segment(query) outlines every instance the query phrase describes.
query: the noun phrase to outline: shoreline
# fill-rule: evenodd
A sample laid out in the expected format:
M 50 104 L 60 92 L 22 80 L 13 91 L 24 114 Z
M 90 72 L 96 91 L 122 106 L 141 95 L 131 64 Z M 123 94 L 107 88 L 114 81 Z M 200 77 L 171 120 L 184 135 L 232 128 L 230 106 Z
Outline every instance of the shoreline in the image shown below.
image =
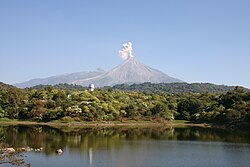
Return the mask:
M 162 122 L 139 122 L 111 122 L 113 121 L 107 122 L 41 122 L 23 121 L 12 121 L 8 122 L 0 122 L 0 125 L 38 125 L 57 126 L 78 127 L 88 127 L 92 126 L 97 127 L 105 127 L 124 126 L 138 126 L 142 127 L 157 126 L 176 127 L 176 126 L 201 127 L 213 127 L 212 125 L 204 123 L 199 124 L 195 123 L 184 123 L 166 122 L 162 123 Z

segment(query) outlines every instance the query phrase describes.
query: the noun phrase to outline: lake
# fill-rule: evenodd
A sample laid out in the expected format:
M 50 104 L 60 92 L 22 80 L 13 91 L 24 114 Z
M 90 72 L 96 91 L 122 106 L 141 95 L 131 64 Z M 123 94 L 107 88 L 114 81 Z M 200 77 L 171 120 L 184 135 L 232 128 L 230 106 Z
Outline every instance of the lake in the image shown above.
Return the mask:
M 226 167 L 247 167 L 250 163 L 250 134 L 242 132 L 233 132 L 228 130 L 197 127 L 153 127 L 149 128 L 135 127 L 87 127 L 83 128 L 77 127 L 59 127 L 14 125 L 16 126 L 0 126 L 0 136 L 4 142 L 16 149 L 25 147 L 29 147 L 34 149 L 43 147 L 41 152 L 32 151 L 23 153 L 25 162 L 30 163 L 32 167 L 56 166 L 65 167 L 69 166 L 80 167 L 173 167 Z M 63 149 L 63 154 L 59 155 L 55 152 L 58 149 Z M 2 166 L 11 166 L 6 164 Z

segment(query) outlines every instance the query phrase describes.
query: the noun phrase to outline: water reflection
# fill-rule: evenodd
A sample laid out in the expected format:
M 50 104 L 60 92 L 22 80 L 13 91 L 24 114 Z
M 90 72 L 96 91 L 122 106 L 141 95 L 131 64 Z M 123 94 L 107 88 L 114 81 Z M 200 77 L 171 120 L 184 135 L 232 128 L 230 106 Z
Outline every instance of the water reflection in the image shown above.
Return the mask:
M 83 128 L 77 127 L 78 128 L 62 127 L 36 126 L 27 126 L 22 125 L 18 126 L 0 126 L 0 137 L 11 146 L 18 148 L 26 147 L 28 146 L 32 148 L 43 148 L 44 153 L 48 155 L 55 154 L 55 150 L 60 148 L 72 151 L 76 150 L 79 151 L 89 150 L 89 158 L 92 162 L 92 152 L 95 148 L 102 149 L 110 149 L 112 148 L 119 149 L 123 148 L 124 141 L 136 141 L 159 140 L 163 140 L 180 141 L 184 140 L 193 141 L 214 141 L 237 143 L 250 143 L 250 136 L 248 133 L 234 132 L 218 129 L 195 127 L 178 128 L 164 127 L 141 128 L 125 127 L 111 127 L 107 128 L 101 127 L 88 127 Z
M 196 127 L 149 127 L 145 128 L 131 127 L 64 127 L 34 126 L 27 126 L 0 126 L 0 137 L 10 146 L 16 148 L 30 147 L 31 148 L 43 148 L 41 152 L 37 152 L 33 151 L 25 153 L 26 156 L 25 161 L 37 167 L 48 166 L 66 166 L 113 167 L 132 167 L 137 166 L 141 167 L 170 166 L 216 166 L 220 167 L 241 166 L 247 166 L 250 162 L 250 137 L 249 133 L 227 131 L 227 130 Z M 63 155 L 57 155 L 55 151 L 62 148 Z
M 89 148 L 89 155 L 88 153 L 89 157 L 89 163 L 90 167 L 92 166 L 92 157 L 93 155 L 92 148 Z

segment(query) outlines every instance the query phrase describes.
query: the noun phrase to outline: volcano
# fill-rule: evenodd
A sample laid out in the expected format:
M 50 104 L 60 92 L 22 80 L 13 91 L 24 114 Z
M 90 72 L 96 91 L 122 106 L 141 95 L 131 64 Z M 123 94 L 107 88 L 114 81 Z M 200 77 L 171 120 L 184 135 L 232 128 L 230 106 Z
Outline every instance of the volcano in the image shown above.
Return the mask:
M 14 85 L 21 88 L 30 87 L 41 84 L 46 85 L 55 85 L 61 83 L 75 84 L 78 85 L 87 86 L 90 84 L 94 84 L 96 87 L 113 86 L 117 84 L 137 84 L 146 82 L 155 83 L 163 83 L 184 82 L 180 80 L 172 77 L 171 77 L 156 69 L 154 69 L 142 63 L 135 58 L 132 54 L 133 49 L 131 41 L 123 44 L 121 50 L 119 50 L 119 55 L 122 60 L 125 60 L 120 65 L 106 72 L 104 70 L 100 70 L 88 72 L 82 72 L 62 75 L 39 79 L 35 79 L 21 83 Z
M 103 70 L 99 70 L 88 72 L 82 72 L 62 75 L 49 77 L 47 78 L 35 79 L 21 83 L 16 84 L 14 85 L 21 88 L 30 87 L 41 84 L 46 85 L 53 85 L 61 83 L 75 84 L 78 85 L 87 86 L 90 84 L 94 84 L 96 87 L 113 86 L 117 84 L 129 84 L 149 82 L 154 83 L 163 83 L 184 82 L 180 80 L 172 77 L 171 77 L 164 73 L 156 69 L 150 67 L 137 60 L 135 57 L 130 57 L 122 63 L 116 67 L 106 72 Z
M 129 84 L 149 82 L 154 83 L 165 83 L 182 82 L 181 80 L 171 77 L 156 69 L 154 69 L 144 64 L 139 61 L 134 57 L 130 57 L 118 66 L 103 74 L 90 78 L 75 81 L 73 84 L 82 85 L 86 86 L 92 83 L 96 85 L 98 87 L 109 86 L 113 86 L 117 84 Z

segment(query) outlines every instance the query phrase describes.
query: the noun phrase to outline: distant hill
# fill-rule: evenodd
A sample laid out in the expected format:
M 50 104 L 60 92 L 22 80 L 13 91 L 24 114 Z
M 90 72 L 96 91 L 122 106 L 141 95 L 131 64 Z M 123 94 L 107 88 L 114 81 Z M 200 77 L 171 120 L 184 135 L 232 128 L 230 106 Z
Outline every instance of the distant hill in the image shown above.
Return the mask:
M 135 91 L 154 92 L 159 92 L 178 93 L 186 93 L 190 92 L 195 93 L 207 93 L 205 92 L 212 93 L 222 93 L 235 89 L 235 86 L 217 85 L 209 83 L 190 83 L 192 84 L 184 83 L 161 83 L 157 84 L 151 83 L 141 83 L 143 84 L 138 84 L 128 85 L 124 84 L 116 85 L 113 87 L 113 89 L 126 91 Z
M 8 115 L 10 117 L 16 118 L 18 114 L 17 114 L 20 110 L 24 103 L 24 99 L 26 98 L 26 91 L 4 83 L 0 82 L 0 116 L 1 118 Z M 8 113 L 8 114 L 5 113 L 9 112 Z
M 25 94 L 26 93 L 25 90 L 21 89 L 11 85 L 0 82 L 0 102 L 5 101 L 5 100 L 15 98 L 20 100 L 20 101 L 24 100 L 22 98 Z M 13 100 L 13 103 L 16 103 L 16 100 Z
M 2 82 L 0 82 L 0 91 L 4 91 L 15 90 L 20 91 L 22 90 L 14 86 L 7 84 L 6 84 Z
M 39 90 L 46 89 L 50 87 L 57 88 L 55 89 L 68 90 L 78 90 L 80 91 L 85 90 L 88 88 L 80 85 L 70 84 L 65 83 L 63 84 L 58 84 L 51 86 L 53 85 L 37 85 L 32 87 L 26 88 L 24 89 L 29 90 L 33 90 L 31 89 Z
M 32 87 L 38 85 L 54 85 L 62 83 L 66 83 L 71 84 L 75 82 L 76 81 L 84 79 L 89 78 L 95 77 L 105 73 L 105 71 L 101 69 L 97 69 L 96 71 L 82 72 L 67 74 L 55 76 L 50 77 L 46 78 L 42 78 L 34 79 L 21 83 L 17 83 L 13 85 L 20 88 Z

